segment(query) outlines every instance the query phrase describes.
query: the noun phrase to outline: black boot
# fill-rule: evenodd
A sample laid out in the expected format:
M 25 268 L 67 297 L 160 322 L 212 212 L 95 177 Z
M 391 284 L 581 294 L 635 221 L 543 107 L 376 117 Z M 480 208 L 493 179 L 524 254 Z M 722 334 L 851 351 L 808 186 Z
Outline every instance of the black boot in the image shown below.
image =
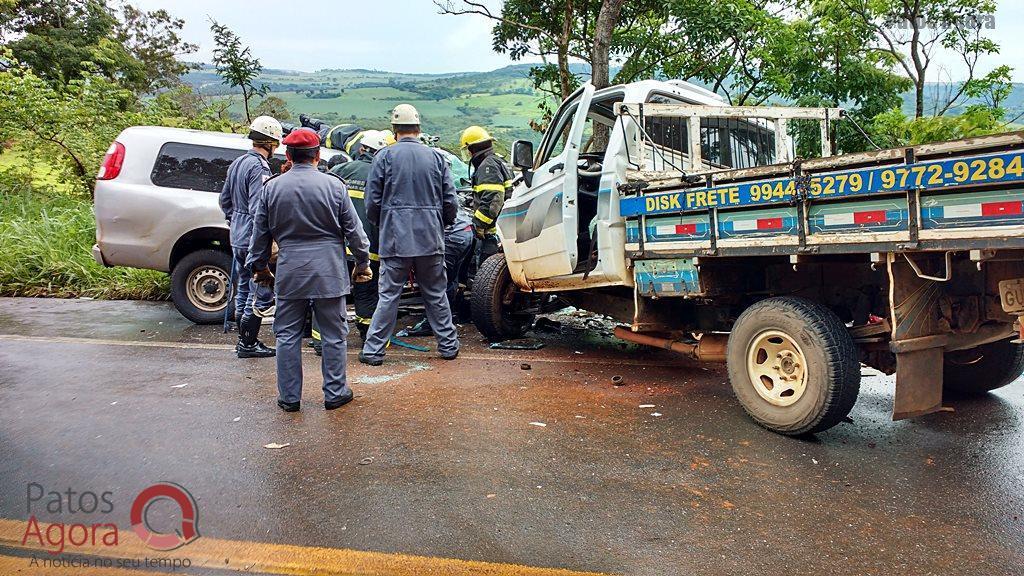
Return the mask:
M 262 320 L 261 318 L 250 313 L 243 315 L 239 325 L 239 339 L 236 348 L 236 353 L 238 358 L 259 358 L 272 357 L 276 355 L 275 349 L 267 346 L 258 340 L 258 335 Z
M 330 401 L 325 401 L 324 405 L 326 410 L 334 410 L 350 402 L 354 398 L 354 394 L 350 388 L 337 399 Z

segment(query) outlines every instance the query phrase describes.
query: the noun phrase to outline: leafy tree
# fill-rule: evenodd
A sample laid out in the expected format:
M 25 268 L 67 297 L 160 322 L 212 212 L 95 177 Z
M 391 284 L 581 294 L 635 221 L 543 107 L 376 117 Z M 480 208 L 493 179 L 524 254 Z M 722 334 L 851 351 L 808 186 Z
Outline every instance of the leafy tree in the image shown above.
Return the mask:
M 287 107 L 287 103 L 282 99 L 276 96 L 268 96 L 261 101 L 255 108 L 253 112 L 254 116 L 267 115 L 273 117 L 281 121 L 288 121 L 293 118 Z
M 180 83 L 179 77 L 199 65 L 182 62 L 179 57 L 193 53 L 198 49 L 197 45 L 183 41 L 179 34 L 184 25 L 184 20 L 172 17 L 166 10 L 143 11 L 125 3 L 121 7 L 118 21 L 114 29 L 114 39 L 131 58 L 132 66 L 126 69 L 121 79 L 123 84 L 139 93 L 149 93 L 159 89 L 175 86 Z
M 94 70 L 101 41 L 111 37 L 117 21 L 103 3 L 97 0 L 16 0 L 1 7 L 0 12 L 0 37 L 10 50 L 13 59 L 30 67 L 36 75 L 54 84 L 62 85 L 82 77 L 84 72 Z
M 250 102 L 254 97 L 263 96 L 269 92 L 269 88 L 265 83 L 257 86 L 254 83 L 262 71 L 262 66 L 259 60 L 251 55 L 250 48 L 242 45 L 241 39 L 235 33 L 225 26 L 211 19 L 211 29 L 214 33 L 215 47 L 213 51 L 213 62 L 219 75 L 223 77 L 224 84 L 241 89 L 247 124 L 251 121 Z
M 968 85 L 976 79 L 978 64 L 982 56 L 999 52 L 999 46 L 983 33 L 994 24 L 995 0 L 842 0 L 845 8 L 871 29 L 874 34 L 873 48 L 892 57 L 912 82 L 915 96 L 915 117 L 920 118 L 925 114 L 926 83 L 930 74 L 934 75 L 935 53 L 938 48 L 944 48 L 958 55 L 964 65 L 967 77 L 965 82 L 953 83 L 936 92 L 935 115 L 942 115 L 961 102 L 966 95 Z
M 182 41 L 179 34 L 184 21 L 171 17 L 165 10 L 143 11 L 126 4 L 113 9 L 102 0 L 7 0 L 7 4 L 0 4 L 0 36 L 6 40 L 14 59 L 27 65 L 40 77 L 62 86 L 88 73 L 97 72 L 140 94 L 175 85 L 179 76 L 192 67 L 176 58 L 196 51 L 196 45 Z

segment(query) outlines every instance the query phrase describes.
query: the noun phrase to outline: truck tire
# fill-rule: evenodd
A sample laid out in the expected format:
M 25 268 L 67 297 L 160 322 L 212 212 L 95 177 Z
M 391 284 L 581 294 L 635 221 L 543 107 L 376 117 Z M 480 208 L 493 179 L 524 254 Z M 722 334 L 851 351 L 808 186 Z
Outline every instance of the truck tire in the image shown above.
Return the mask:
M 947 353 L 945 357 L 943 375 L 943 386 L 945 391 L 962 396 L 977 396 L 1010 384 L 1024 373 L 1024 347 L 1007 339 L 983 345 L 972 350 Z
M 225 307 L 231 299 L 232 289 L 230 282 L 230 272 L 232 264 L 232 256 L 226 252 L 213 249 L 204 249 L 187 254 L 176 264 L 171 273 L 171 294 L 173 302 L 180 313 L 189 320 L 198 324 L 218 324 L 223 322 Z
M 859 391 L 860 367 L 856 346 L 843 323 L 830 309 L 807 299 L 792 297 L 773 297 L 756 303 L 745 310 L 736 321 L 728 339 L 727 352 L 727 368 L 733 391 L 746 412 L 761 426 L 778 433 L 794 436 L 824 431 L 843 421 L 853 407 Z
M 521 337 L 527 328 L 532 325 L 534 315 L 512 314 L 513 297 L 517 289 L 512 280 L 503 254 L 499 253 L 491 256 L 481 264 L 475 276 L 471 296 L 471 314 L 474 324 L 482 335 L 490 341 L 499 341 Z

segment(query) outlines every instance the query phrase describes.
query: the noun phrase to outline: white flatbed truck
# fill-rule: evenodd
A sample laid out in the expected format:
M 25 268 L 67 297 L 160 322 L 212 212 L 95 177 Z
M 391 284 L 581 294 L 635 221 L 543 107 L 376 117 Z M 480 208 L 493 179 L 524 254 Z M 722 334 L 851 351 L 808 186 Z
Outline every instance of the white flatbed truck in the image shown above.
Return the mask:
M 610 316 L 623 323 L 615 332 L 623 339 L 678 351 L 698 360 L 725 362 L 735 396 L 756 423 L 788 436 L 824 431 L 847 419 L 858 395 L 862 363 L 895 376 L 894 420 L 939 411 L 945 393 L 981 394 L 1015 381 L 1024 370 L 1020 317 L 1024 309 L 1024 132 L 901 148 L 833 156 L 831 136 L 844 111 L 834 108 L 730 107 L 705 89 L 679 82 L 643 81 L 596 91 L 586 84 L 559 106 L 537 151 L 528 140 L 513 144 L 513 163 L 523 174 L 496 222 L 504 251 L 482 264 L 473 286 L 472 308 L 475 325 L 491 340 L 518 337 L 537 314 L 568 304 Z M 811 141 L 816 157 L 797 158 L 794 150 L 807 150 Z

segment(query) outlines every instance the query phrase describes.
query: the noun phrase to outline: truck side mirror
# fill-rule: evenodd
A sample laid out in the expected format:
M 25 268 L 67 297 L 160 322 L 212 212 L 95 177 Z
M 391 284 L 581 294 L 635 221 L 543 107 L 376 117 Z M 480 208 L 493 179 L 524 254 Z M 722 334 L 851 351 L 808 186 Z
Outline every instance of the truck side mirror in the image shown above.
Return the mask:
M 518 140 L 513 143 L 512 157 L 513 165 L 517 168 L 524 170 L 531 170 L 533 167 L 534 151 L 532 142 L 525 140 Z

